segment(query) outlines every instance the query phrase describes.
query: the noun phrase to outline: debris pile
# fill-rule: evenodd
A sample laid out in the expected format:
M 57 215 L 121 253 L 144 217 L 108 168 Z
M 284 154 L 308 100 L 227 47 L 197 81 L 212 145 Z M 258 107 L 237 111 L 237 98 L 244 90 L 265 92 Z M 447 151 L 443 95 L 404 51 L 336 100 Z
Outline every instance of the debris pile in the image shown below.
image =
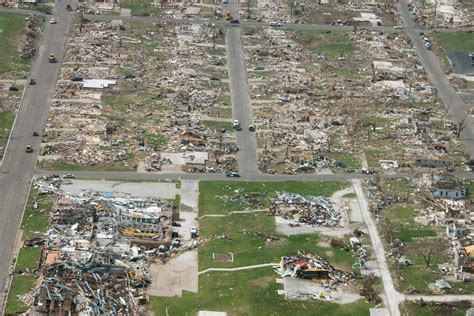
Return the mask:
M 285 219 L 307 224 L 314 225 L 335 226 L 339 224 L 341 219 L 341 214 L 340 210 L 335 210 L 331 201 L 325 197 L 315 196 L 303 196 L 298 194 L 285 192 L 279 192 L 269 206 L 268 214 L 275 216 L 280 216 Z
M 42 313 L 58 313 L 63 314 L 86 311 L 92 314 L 110 313 L 114 315 L 125 314 L 136 314 L 145 311 L 147 302 L 146 288 L 151 282 L 149 264 L 156 261 L 164 262 L 169 258 L 200 244 L 199 238 L 183 242 L 177 232 L 173 230 L 172 209 L 171 202 L 153 198 L 138 198 L 128 197 L 124 194 L 117 196 L 112 192 L 85 191 L 80 194 L 66 194 L 58 188 L 62 180 L 55 177 L 40 177 L 34 180 L 34 187 L 40 195 L 49 194 L 54 195 L 54 202 L 50 217 L 50 224 L 44 242 L 38 243 L 42 248 L 42 255 L 37 274 L 40 285 L 34 290 L 35 310 Z
M 24 44 L 21 50 L 21 59 L 30 59 L 34 57 L 36 53 L 37 44 L 37 40 L 40 33 L 40 27 L 41 19 L 39 15 L 31 15 L 27 17 L 26 32 L 26 39 Z
M 309 279 L 328 279 L 335 283 L 345 283 L 355 278 L 354 274 L 343 271 L 334 267 L 322 257 L 311 254 L 299 254 L 294 256 L 283 256 L 280 262 L 280 268 L 275 271 L 283 277 L 288 276 Z

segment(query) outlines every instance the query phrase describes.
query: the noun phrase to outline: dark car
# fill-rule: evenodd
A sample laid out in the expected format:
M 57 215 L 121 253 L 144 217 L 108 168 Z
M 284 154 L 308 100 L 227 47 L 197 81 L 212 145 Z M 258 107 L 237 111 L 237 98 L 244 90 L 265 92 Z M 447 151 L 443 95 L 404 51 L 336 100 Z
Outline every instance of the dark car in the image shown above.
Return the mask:
M 230 24 L 240 24 L 240 21 L 236 19 L 234 19 L 230 21 Z
M 35 79 L 30 79 L 29 81 L 29 85 L 36 85 L 36 83 Z
M 225 175 L 228 177 L 240 177 L 240 175 L 238 173 L 234 172 L 229 172 Z

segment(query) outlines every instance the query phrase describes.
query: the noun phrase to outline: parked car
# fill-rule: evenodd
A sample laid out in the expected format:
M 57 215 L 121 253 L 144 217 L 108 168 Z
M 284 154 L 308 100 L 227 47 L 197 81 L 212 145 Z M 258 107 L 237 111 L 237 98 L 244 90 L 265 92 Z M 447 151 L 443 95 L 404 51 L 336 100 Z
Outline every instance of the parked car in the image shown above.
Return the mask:
M 37 137 L 38 135 L 39 137 L 39 133 L 35 131 L 33 132 L 33 136 Z
M 75 178 L 75 175 L 70 173 L 63 175 L 63 179 L 71 179 Z
M 249 131 L 254 132 L 255 130 L 255 126 L 253 125 L 249 125 Z
M 281 23 L 276 21 L 271 21 L 270 24 L 271 27 L 280 27 L 281 25 Z
M 50 20 L 50 24 L 55 24 L 58 22 L 54 19 L 56 18 L 51 18 Z
M 35 79 L 30 79 L 29 81 L 29 85 L 36 85 L 36 83 Z
M 229 172 L 225 175 L 228 177 L 240 177 L 240 175 L 238 173 L 234 172 Z
M 194 238 L 198 236 L 198 229 L 195 227 L 191 227 L 190 234 L 191 232 L 191 238 Z
M 33 149 L 31 145 L 27 145 L 29 146 L 26 146 L 25 152 L 28 153 L 32 153 L 33 151 Z
M 232 19 L 230 22 L 230 24 L 240 24 L 240 21 L 236 19 Z

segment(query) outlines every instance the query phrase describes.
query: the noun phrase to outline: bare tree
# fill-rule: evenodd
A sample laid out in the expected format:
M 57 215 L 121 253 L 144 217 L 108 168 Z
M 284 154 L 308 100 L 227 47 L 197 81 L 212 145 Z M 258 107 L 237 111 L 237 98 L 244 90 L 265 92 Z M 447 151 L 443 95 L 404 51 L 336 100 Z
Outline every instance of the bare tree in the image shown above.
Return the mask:
M 290 19 L 293 14 L 294 7 L 296 3 L 296 0 L 288 0 L 288 2 L 290 9 Z
M 359 26 L 359 21 L 355 21 L 353 25 L 353 33 L 356 34 L 358 26 Z
M 247 2 L 247 15 L 249 19 L 251 15 L 250 12 L 250 8 L 251 0 L 246 0 Z
M 433 250 L 434 249 L 430 248 L 428 254 L 426 255 L 423 253 L 420 254 L 423 256 L 427 268 L 430 267 L 431 255 Z
M 459 139 L 462 132 L 466 126 L 466 122 L 467 116 L 466 114 L 463 119 L 457 124 L 456 135 Z

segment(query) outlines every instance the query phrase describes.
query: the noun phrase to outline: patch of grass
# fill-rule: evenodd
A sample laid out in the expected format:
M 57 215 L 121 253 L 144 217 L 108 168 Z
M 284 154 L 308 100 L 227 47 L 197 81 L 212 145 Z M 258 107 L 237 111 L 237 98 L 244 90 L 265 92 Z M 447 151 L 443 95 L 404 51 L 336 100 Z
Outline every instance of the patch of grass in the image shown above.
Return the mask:
M 181 198 L 180 194 L 176 194 L 174 199 L 173 200 L 172 204 L 172 208 L 175 210 L 179 209 L 181 201 Z
M 158 5 L 154 5 L 152 0 L 123 0 L 125 1 L 120 1 L 120 7 L 122 8 L 129 9 L 131 10 L 131 14 L 137 16 L 155 16 L 160 15 L 162 14 L 162 10 L 160 6 Z
M 399 178 L 397 179 L 388 179 L 384 180 L 381 184 L 381 188 L 384 194 L 387 195 L 395 196 L 399 196 L 403 198 L 407 198 L 413 190 L 410 187 L 410 180 L 403 178 Z
M 111 171 L 109 172 L 116 171 L 118 172 L 123 171 L 135 171 L 137 166 L 131 165 L 127 166 L 121 165 L 82 165 L 61 161 L 42 161 L 38 163 L 38 169 L 57 171 L 102 171 L 106 172 Z
M 343 196 L 343 198 L 357 198 L 357 194 L 352 192 L 353 193 L 348 193 Z
M 415 238 L 432 237 L 436 237 L 437 235 L 435 231 L 430 229 L 401 229 L 400 231 L 396 232 L 394 232 L 394 238 L 396 238 L 402 241 L 403 242 L 409 242 L 413 240 Z
M 26 311 L 30 308 L 17 299 L 17 295 L 21 295 L 25 294 L 31 290 L 35 285 L 35 279 L 30 275 L 14 275 L 12 281 L 8 297 L 5 308 L 5 313 L 8 315 L 27 312 Z
M 340 152 L 333 152 L 329 155 L 334 159 L 335 159 L 344 165 L 345 169 L 346 168 L 358 169 L 361 168 L 361 163 L 358 157 L 351 154 Z
M 339 181 L 297 181 L 275 182 L 243 182 L 207 181 L 200 181 L 200 194 L 199 205 L 200 215 L 211 214 L 225 214 L 231 211 L 239 211 L 244 210 L 247 206 L 237 201 L 224 202 L 220 197 L 223 196 L 231 196 L 235 194 L 234 190 L 245 190 L 241 193 L 260 193 L 263 195 L 260 198 L 262 204 L 266 205 L 271 197 L 275 196 L 277 192 L 289 192 L 307 195 L 331 196 L 335 192 L 349 186 L 349 182 Z
M 405 302 L 400 305 L 400 311 L 403 316 L 425 316 L 440 315 L 461 316 L 465 316 L 467 311 L 471 306 L 471 302 L 465 301 L 467 302 L 454 302 L 450 303 L 451 307 L 445 304 L 430 305 L 432 304 L 427 303 L 422 304 L 418 302 Z
M 0 145 L 1 147 L 5 146 L 8 141 L 9 135 L 14 122 L 15 117 L 13 112 L 8 110 L 3 110 L 5 111 L 0 111 Z
M 19 49 L 21 47 L 20 40 L 25 33 L 26 20 L 24 15 L 18 15 L 7 13 L 0 13 L 0 43 L 2 43 L 0 46 L 0 74 L 12 72 L 19 76 L 20 73 L 28 71 L 30 65 L 30 61 L 21 59 Z
M 386 221 L 405 222 L 410 224 L 414 224 L 413 213 L 414 210 L 413 207 L 405 205 L 395 205 L 388 210 L 383 213 L 383 216 Z
M 345 315 L 358 316 L 367 315 L 370 305 L 362 301 L 346 305 L 323 302 L 287 300 L 277 294 L 277 290 L 282 289 L 282 285 L 275 282 L 276 275 L 270 267 L 245 271 L 228 273 L 214 273 L 199 276 L 199 293 L 184 292 L 182 298 L 176 297 L 166 298 L 150 297 L 150 309 L 157 315 L 196 315 L 199 310 L 225 311 L 230 315 L 269 315 L 290 316 L 297 315 L 301 316 L 310 315 L 336 315 L 341 316 Z
M 40 257 L 41 253 L 41 248 L 39 247 L 33 247 L 29 248 L 22 248 L 20 249 L 16 264 L 15 269 L 16 272 L 20 271 L 24 271 L 27 269 L 32 270 L 36 269 L 39 262 Z
M 439 32 L 435 33 L 431 33 L 431 34 L 443 48 L 447 51 L 465 52 L 469 52 L 474 51 L 474 33 L 462 32 L 446 32 L 448 33 Z
M 37 190 L 33 189 L 30 192 L 24 214 L 21 226 L 23 240 L 28 240 L 32 239 L 36 237 L 43 237 L 43 234 L 47 231 L 49 219 L 49 213 L 52 207 L 53 201 L 52 196 L 48 195 L 38 195 Z M 37 202 L 37 208 L 32 208 L 35 201 Z
M 321 53 L 327 57 L 332 58 L 338 57 L 342 53 L 345 55 L 354 51 L 356 48 L 355 44 L 351 43 L 351 39 L 345 32 L 339 31 L 304 30 L 288 30 L 294 32 L 294 40 L 306 47 L 311 51 L 315 53 Z
M 224 129 L 228 131 L 232 131 L 233 129 L 233 125 L 231 122 L 213 121 L 209 120 L 205 120 L 201 122 L 205 127 L 213 129 Z
M 159 134 L 145 134 L 145 140 L 146 144 L 154 148 L 158 148 L 164 145 L 168 142 L 168 140 L 165 135 Z

